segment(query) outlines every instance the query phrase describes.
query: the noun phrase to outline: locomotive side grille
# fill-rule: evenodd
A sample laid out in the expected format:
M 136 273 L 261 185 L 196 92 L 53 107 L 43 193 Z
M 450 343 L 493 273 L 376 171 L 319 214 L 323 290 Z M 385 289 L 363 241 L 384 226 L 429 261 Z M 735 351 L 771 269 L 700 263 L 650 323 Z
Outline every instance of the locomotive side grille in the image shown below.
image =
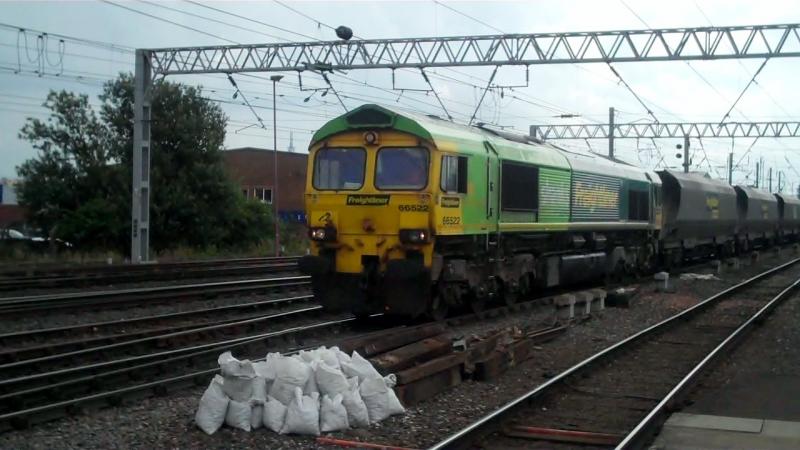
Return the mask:
M 570 203 L 570 171 L 545 168 L 541 168 L 539 174 L 539 193 L 540 197 L 539 222 L 548 223 L 563 223 L 569 221 Z
M 599 221 L 618 221 L 620 217 L 620 197 L 621 179 L 602 175 L 577 172 L 573 172 L 572 187 L 572 221 L 578 222 Z

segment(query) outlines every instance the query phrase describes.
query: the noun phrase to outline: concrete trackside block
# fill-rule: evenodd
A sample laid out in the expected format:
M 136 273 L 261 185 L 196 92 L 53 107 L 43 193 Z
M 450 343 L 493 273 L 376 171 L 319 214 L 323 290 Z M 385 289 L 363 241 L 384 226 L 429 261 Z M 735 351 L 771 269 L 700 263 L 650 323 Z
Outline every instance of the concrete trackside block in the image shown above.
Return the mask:
M 717 259 L 710 261 L 711 266 L 717 274 L 721 274 L 723 266 L 721 261 Z
M 593 295 L 593 302 L 592 307 L 594 310 L 601 311 L 605 309 L 605 301 L 607 294 L 605 290 L 601 289 L 594 289 L 590 291 Z
M 735 257 L 731 257 L 726 260 L 726 265 L 733 270 L 737 270 L 741 267 L 741 263 L 740 259 Z
M 575 306 L 576 300 L 575 295 L 571 294 L 563 294 L 554 298 L 554 305 L 556 306 L 557 316 L 560 319 L 571 319 L 575 317 Z
M 589 291 L 580 291 L 575 294 L 576 302 L 576 309 L 582 310 L 584 316 L 589 316 L 591 313 L 591 305 L 594 295 Z
M 657 291 L 662 292 L 671 292 L 669 281 L 670 276 L 668 272 L 662 272 L 655 273 L 654 278 L 657 281 L 662 281 L 663 283 L 657 287 Z

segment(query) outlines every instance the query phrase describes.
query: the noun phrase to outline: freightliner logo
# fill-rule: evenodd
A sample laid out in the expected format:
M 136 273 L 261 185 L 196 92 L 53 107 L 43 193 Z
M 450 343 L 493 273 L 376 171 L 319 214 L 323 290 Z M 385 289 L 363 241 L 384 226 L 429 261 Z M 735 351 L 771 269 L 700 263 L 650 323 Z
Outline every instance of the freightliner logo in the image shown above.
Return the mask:
M 384 206 L 388 204 L 390 199 L 390 195 L 348 195 L 347 197 L 346 204 L 352 206 Z

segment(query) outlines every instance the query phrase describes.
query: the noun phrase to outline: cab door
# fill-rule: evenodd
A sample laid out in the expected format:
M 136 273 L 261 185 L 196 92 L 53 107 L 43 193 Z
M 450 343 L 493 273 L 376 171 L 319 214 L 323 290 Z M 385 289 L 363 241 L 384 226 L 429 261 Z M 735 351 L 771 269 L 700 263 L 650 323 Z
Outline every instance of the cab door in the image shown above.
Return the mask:
M 486 183 L 485 187 L 486 199 L 485 217 L 488 232 L 496 232 L 499 220 L 500 172 L 500 167 L 498 155 L 492 144 L 488 142 L 484 142 L 484 146 L 486 151 Z

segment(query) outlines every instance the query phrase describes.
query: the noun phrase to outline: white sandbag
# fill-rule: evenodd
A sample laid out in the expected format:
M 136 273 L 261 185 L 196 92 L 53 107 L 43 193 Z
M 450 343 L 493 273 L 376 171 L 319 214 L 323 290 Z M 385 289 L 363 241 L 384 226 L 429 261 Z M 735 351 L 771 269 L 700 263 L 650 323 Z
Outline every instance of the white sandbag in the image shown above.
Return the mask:
M 308 381 L 313 372 L 310 366 L 298 358 L 288 357 L 281 357 L 274 360 L 276 367 L 276 377 L 269 391 L 269 395 L 287 405 L 292 401 L 294 389 L 297 388 L 303 389 Z
M 267 382 L 274 381 L 276 377 L 276 373 L 278 362 L 284 356 L 277 352 L 272 353 L 268 353 L 264 362 L 263 365 L 259 366 L 262 370 L 256 375 L 262 376 L 269 381 Z
M 275 432 L 279 433 L 284 426 L 287 409 L 287 407 L 270 395 L 264 405 L 263 418 L 263 423 L 266 428 Z
M 254 377 L 256 374 L 251 361 L 247 360 L 239 360 L 232 356 L 230 351 L 222 353 L 218 358 L 218 363 L 223 377 L 231 376 L 244 377 Z
M 347 377 L 357 376 L 359 378 L 359 382 L 362 383 L 367 379 L 373 377 L 382 377 L 367 359 L 364 358 L 355 351 L 352 352 L 351 362 L 344 362 L 341 364 L 342 370 Z
M 267 393 L 267 389 L 265 377 L 257 376 L 252 380 L 252 395 L 251 399 L 254 404 L 261 405 L 266 401 Z
M 352 359 L 351 356 L 344 352 L 339 349 L 338 347 L 334 346 L 335 347 L 331 347 L 331 351 L 335 354 L 340 365 L 346 362 L 347 363 L 351 363 Z
M 304 362 L 309 363 L 319 360 L 319 357 L 317 352 L 315 348 L 315 350 L 300 350 L 294 357 Z
M 326 395 L 322 397 L 320 409 L 320 432 L 330 432 L 348 429 L 349 425 L 347 411 L 343 404 L 343 398 L 342 394 L 337 394 L 332 398 Z
M 225 379 L 223 386 L 225 394 L 233 400 L 241 402 L 245 402 L 250 400 L 253 394 L 253 383 L 256 375 L 252 363 L 248 360 L 239 360 L 233 357 L 230 352 L 224 352 L 218 359 L 222 375 Z
M 221 377 L 217 375 L 211 382 L 201 398 L 198 409 L 195 416 L 195 422 L 200 429 L 210 435 L 216 432 L 224 423 L 228 407 L 229 399 L 224 393 L 222 385 L 223 381 Z
M 228 405 L 227 413 L 225 419 L 225 424 L 231 427 L 241 429 L 249 432 L 251 429 L 251 418 L 252 412 L 250 402 L 240 402 L 233 400 L 231 400 Z
M 342 394 L 343 398 L 343 405 L 346 410 L 348 418 L 348 422 L 351 427 L 369 427 L 369 419 L 367 407 L 360 394 L 357 376 L 353 377 L 348 380 L 349 389 Z
M 264 407 L 262 404 L 252 405 L 251 413 L 250 424 L 252 430 L 260 429 L 263 425 L 263 419 Z
M 337 394 L 342 393 L 348 390 L 349 386 L 346 378 L 340 369 L 329 366 L 326 362 L 322 361 L 316 364 L 314 371 L 317 387 L 319 388 L 319 392 L 324 395 L 333 396 Z
M 402 405 L 392 389 L 388 387 L 383 377 L 372 377 L 363 381 L 360 386 L 360 393 L 363 400 L 367 407 L 370 423 L 376 423 L 392 415 L 403 413 L 405 411 Z
M 385 384 L 386 382 L 387 387 L 391 389 L 395 387 L 397 383 L 397 378 L 395 374 L 390 374 L 384 377 Z
M 319 411 L 320 407 L 318 394 L 315 393 L 310 396 L 303 396 L 302 391 L 299 387 L 294 389 L 294 396 L 291 402 L 287 407 L 285 422 L 281 430 L 281 434 L 301 434 L 318 436 L 320 434 L 319 419 Z
M 331 349 L 327 349 L 324 345 L 317 350 L 318 359 L 330 366 L 336 369 L 340 369 L 340 363 L 336 351 L 339 347 L 332 347 Z
M 320 394 L 319 388 L 314 375 L 317 365 L 322 362 L 319 360 L 314 360 L 308 365 L 311 369 L 311 373 L 306 383 L 303 388 L 303 394 L 309 396 L 314 393 Z

